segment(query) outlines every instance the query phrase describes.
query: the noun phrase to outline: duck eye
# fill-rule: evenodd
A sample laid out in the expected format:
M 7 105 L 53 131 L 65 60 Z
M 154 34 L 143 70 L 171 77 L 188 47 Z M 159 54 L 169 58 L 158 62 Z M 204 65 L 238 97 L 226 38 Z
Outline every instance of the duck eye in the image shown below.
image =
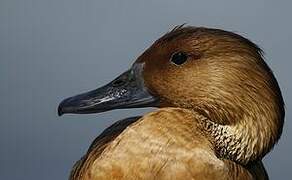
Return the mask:
M 170 61 L 175 64 L 177 65 L 181 65 L 181 64 L 185 63 L 188 57 L 187 54 L 186 54 L 183 52 L 176 52 L 178 53 L 174 53 L 171 57 Z

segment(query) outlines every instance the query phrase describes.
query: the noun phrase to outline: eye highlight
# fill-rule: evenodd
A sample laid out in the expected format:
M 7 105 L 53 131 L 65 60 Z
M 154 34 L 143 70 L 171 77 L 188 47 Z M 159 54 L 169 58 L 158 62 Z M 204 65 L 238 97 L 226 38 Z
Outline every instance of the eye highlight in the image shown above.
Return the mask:
M 177 65 L 181 65 L 186 62 L 186 61 L 188 57 L 186 53 L 182 52 L 178 52 L 174 53 L 171 57 L 170 61 L 175 64 Z

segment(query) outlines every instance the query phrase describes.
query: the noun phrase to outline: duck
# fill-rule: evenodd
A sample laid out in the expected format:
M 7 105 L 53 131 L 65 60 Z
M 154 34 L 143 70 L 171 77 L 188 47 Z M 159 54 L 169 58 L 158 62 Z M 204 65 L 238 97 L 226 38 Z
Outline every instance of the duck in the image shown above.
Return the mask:
M 268 179 L 268 175 L 262 162 L 262 158 L 272 149 L 281 136 L 285 114 L 284 101 L 276 78 L 264 59 L 263 52 L 255 43 L 240 35 L 229 31 L 213 28 L 180 25 L 168 32 L 158 39 L 136 59 L 131 68 L 107 84 L 97 89 L 67 98 L 60 103 L 58 109 L 58 115 L 99 113 L 117 109 L 123 109 L 153 107 L 157 109 L 142 116 L 123 119 L 118 121 L 103 131 L 93 142 L 86 153 L 72 168 L 69 180 L 87 180 L 110 179 L 124 180 L 149 179 L 176 179 L 180 180 L 191 179 L 195 180 L 224 179 Z

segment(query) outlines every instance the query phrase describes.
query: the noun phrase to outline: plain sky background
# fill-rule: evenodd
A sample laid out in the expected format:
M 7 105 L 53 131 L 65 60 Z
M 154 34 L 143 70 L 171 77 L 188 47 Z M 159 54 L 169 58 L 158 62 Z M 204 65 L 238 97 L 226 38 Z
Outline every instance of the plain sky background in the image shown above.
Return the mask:
M 177 25 L 184 23 L 197 26 L 204 26 L 220 28 L 236 32 L 250 39 L 259 45 L 265 52 L 266 60 L 274 72 L 280 85 L 286 104 L 286 120 L 282 137 L 271 153 L 263 159 L 271 179 L 290 179 L 292 175 L 292 144 L 288 137 L 292 135 L 291 108 L 291 92 L 292 80 L 291 73 L 292 15 L 292 1 L 286 0 L 277 1 L 273 0 L 263 0 L 259 1 L 249 0 L 244 1 L 232 0 L 211 1 L 205 0 L 149 0 L 145 1 L 133 0 L 17 0 L 0 0 L 0 159 L 0 179 L 19 180 L 58 180 L 67 179 L 73 163 L 83 155 L 94 138 L 104 129 L 117 120 L 134 115 L 142 114 L 152 109 L 117 110 L 100 114 L 86 115 L 66 115 L 61 117 L 57 116 L 56 108 L 62 99 L 103 85 L 128 68 L 138 55 L 144 51 L 156 39 Z

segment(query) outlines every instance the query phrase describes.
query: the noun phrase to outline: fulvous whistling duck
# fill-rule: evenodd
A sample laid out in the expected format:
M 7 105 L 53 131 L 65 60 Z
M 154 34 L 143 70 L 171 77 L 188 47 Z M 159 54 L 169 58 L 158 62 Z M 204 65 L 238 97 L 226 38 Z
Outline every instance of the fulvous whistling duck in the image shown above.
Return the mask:
M 264 62 L 261 49 L 249 40 L 237 34 L 223 30 L 201 27 L 179 26 L 160 38 L 136 60 L 130 69 L 108 84 L 95 90 L 66 99 L 59 105 L 59 115 L 66 113 L 97 113 L 117 109 L 125 108 L 158 107 L 158 109 L 141 117 L 128 118 L 117 122 L 107 129 L 93 142 L 85 156 L 75 164 L 71 173 L 70 180 L 129 179 L 248 179 L 268 179 L 267 175 L 261 160 L 272 148 L 280 137 L 282 130 L 284 118 L 284 105 L 280 89 L 276 80 L 268 65 Z

